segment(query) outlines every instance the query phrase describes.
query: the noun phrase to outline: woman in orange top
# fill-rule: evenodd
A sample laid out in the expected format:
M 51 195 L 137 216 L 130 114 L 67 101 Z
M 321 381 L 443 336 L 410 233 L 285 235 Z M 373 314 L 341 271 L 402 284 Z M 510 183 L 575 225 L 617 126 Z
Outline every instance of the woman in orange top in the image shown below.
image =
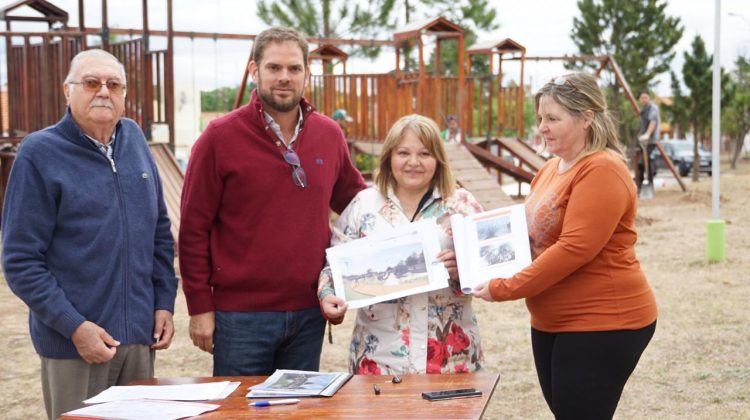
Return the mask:
M 555 155 L 539 172 L 531 184 L 531 193 L 525 201 L 533 263 L 511 278 L 495 279 L 475 289 L 475 295 L 489 301 L 504 301 L 525 298 L 531 317 L 532 346 L 538 377 L 545 398 L 556 419 L 597 419 L 612 418 L 623 388 L 655 331 L 657 312 L 655 300 L 635 253 L 636 189 L 628 169 L 615 125 L 608 112 L 605 99 L 593 75 L 575 73 L 554 79 L 541 88 L 535 97 L 538 126 L 548 150 Z

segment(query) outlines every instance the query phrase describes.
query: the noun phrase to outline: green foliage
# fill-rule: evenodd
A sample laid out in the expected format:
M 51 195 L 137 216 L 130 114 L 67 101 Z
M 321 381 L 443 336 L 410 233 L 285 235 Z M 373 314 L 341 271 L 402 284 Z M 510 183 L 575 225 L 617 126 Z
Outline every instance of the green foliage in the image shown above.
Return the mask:
M 670 70 L 670 64 L 675 55 L 674 48 L 682 37 L 683 29 L 679 17 L 666 16 L 665 9 L 668 2 L 659 0 L 634 1 L 630 0 L 579 0 L 578 5 L 582 16 L 574 18 L 571 37 L 581 54 L 594 55 L 609 55 L 614 57 L 622 69 L 623 75 L 636 94 L 653 86 L 656 76 Z M 587 63 L 586 67 L 595 68 L 599 63 Z
M 201 112 L 230 112 L 233 108 L 234 104 L 239 87 L 224 87 L 208 91 L 201 91 Z M 242 105 L 249 101 L 250 94 L 255 87 L 255 83 L 250 83 L 243 96 Z
M 691 51 L 683 53 L 685 61 L 682 70 L 683 81 L 690 92 L 686 98 L 686 109 L 687 119 L 692 127 L 695 138 L 694 157 L 693 181 L 698 181 L 698 173 L 697 169 L 698 161 L 698 143 L 706 140 L 711 128 L 712 98 L 712 71 L 713 57 L 708 54 L 704 42 L 700 36 L 696 35 L 691 45 Z M 726 89 L 730 85 L 728 76 L 722 69 L 721 74 L 722 95 L 725 103 L 729 95 Z
M 700 36 L 696 35 L 691 45 L 691 51 L 683 53 L 685 61 L 683 65 L 682 72 L 684 82 L 690 92 L 687 98 L 687 116 L 693 128 L 696 139 L 700 139 L 704 138 L 711 117 L 712 65 L 712 56 L 708 55 L 704 42 Z
M 683 138 L 685 133 L 689 129 L 688 106 L 688 102 L 682 91 L 679 80 L 674 72 L 670 72 L 670 83 L 672 95 L 672 105 L 664 107 L 664 110 L 668 120 L 672 126 L 676 138 Z
M 379 164 L 379 160 L 377 156 L 367 154 L 363 153 L 356 153 L 355 156 L 354 163 L 356 167 L 360 172 L 365 173 L 373 173 Z
M 682 37 L 683 29 L 679 18 L 666 15 L 665 10 L 667 4 L 666 0 L 579 0 L 578 5 L 581 15 L 574 18 L 571 36 L 581 55 L 612 55 L 618 63 L 627 82 L 635 95 L 653 86 L 657 76 L 669 70 L 671 62 L 675 55 L 674 48 Z M 621 121 L 621 139 L 631 138 L 634 143 L 633 130 L 624 124 L 624 115 L 620 91 L 613 74 L 610 74 L 609 83 L 611 90 L 610 106 L 615 117 Z M 595 69 L 599 63 L 586 63 L 567 67 L 579 69 L 584 68 Z M 629 116 L 627 120 L 636 121 Z
M 271 25 L 279 25 L 295 28 L 307 37 L 332 38 L 353 38 L 372 39 L 377 33 L 379 27 L 383 26 L 384 18 L 380 13 L 373 13 L 368 9 L 364 9 L 358 4 L 351 9 L 352 1 L 342 0 L 259 0 L 257 4 L 257 14 L 264 23 Z M 343 47 L 349 54 L 375 58 L 379 53 L 381 48 L 373 46 L 359 46 L 357 47 Z M 393 1 L 384 1 L 380 0 L 373 3 L 393 3 Z
M 727 102 L 727 106 L 723 107 L 722 114 L 722 130 L 733 139 L 734 148 L 730 166 L 734 169 L 745 139 L 750 131 L 750 57 L 746 58 L 739 55 L 736 62 L 737 68 L 732 74 L 726 86 Z
M 524 106 L 523 114 L 524 130 L 527 137 L 531 134 L 533 130 L 536 126 L 536 114 L 534 98 L 533 94 L 527 94 L 524 99 L 523 108 Z

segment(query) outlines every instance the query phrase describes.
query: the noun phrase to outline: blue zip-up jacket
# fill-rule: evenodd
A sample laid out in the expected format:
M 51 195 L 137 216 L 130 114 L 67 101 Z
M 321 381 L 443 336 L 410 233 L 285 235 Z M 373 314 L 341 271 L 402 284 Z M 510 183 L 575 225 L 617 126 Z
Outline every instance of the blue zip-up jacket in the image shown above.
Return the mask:
M 9 178 L 2 215 L 3 267 L 9 287 L 30 307 L 29 320 L 32 341 L 37 353 L 47 358 L 68 359 L 80 357 L 71 339 L 73 333 L 86 319 L 98 325 L 123 344 L 153 344 L 154 310 L 163 309 L 173 313 L 177 282 L 173 268 L 174 246 L 157 168 L 140 128 L 130 119 L 121 119 L 117 126 L 113 164 L 81 131 L 69 111 L 57 124 L 31 134 L 21 143 Z

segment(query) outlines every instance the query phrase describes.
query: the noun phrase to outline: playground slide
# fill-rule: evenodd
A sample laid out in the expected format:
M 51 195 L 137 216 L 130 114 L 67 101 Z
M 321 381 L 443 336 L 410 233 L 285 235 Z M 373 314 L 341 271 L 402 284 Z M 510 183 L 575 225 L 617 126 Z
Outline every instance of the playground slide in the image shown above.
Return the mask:
M 163 192 L 166 205 L 171 224 L 171 230 L 175 242 L 177 242 L 180 223 L 180 205 L 182 188 L 184 181 L 184 174 L 178 164 L 172 152 L 166 143 L 156 143 L 150 142 L 149 145 L 158 168 L 161 179 Z

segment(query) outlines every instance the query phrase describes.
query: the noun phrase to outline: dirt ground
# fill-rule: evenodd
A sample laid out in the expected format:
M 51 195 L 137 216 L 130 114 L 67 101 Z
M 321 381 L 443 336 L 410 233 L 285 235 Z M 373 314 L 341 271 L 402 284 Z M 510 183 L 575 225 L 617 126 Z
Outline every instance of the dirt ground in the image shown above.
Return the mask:
M 658 418 L 663 419 L 733 419 L 750 418 L 750 326 L 750 198 L 750 161 L 744 160 L 735 171 L 723 170 L 721 178 L 721 216 L 726 222 L 727 261 L 710 265 L 705 258 L 705 229 L 711 214 L 711 181 L 704 176 L 697 184 L 685 179 L 690 192 L 684 193 L 667 179 L 659 180 L 656 199 L 639 202 L 638 231 L 638 255 L 656 294 L 659 307 L 659 319 L 656 333 L 624 391 L 616 416 L 620 419 Z M 551 419 L 537 383 L 530 348 L 528 314 L 522 301 L 494 305 L 479 300 L 476 304 L 488 370 L 500 373 L 500 380 L 484 417 L 490 419 L 520 418 Z M 5 349 L 0 371 L 0 417 L 12 419 L 44 418 L 44 412 L 39 381 L 39 361 L 28 338 L 27 309 L 9 290 L 5 282 L 0 280 L 0 347 Z M 162 377 L 211 375 L 211 358 L 192 346 L 187 335 L 187 317 L 184 298 L 179 292 L 175 317 L 177 333 L 171 349 L 158 353 L 156 375 Z M 322 371 L 346 370 L 348 340 L 354 316 L 349 315 L 344 325 L 334 328 L 334 345 L 326 344 L 323 351 Z

